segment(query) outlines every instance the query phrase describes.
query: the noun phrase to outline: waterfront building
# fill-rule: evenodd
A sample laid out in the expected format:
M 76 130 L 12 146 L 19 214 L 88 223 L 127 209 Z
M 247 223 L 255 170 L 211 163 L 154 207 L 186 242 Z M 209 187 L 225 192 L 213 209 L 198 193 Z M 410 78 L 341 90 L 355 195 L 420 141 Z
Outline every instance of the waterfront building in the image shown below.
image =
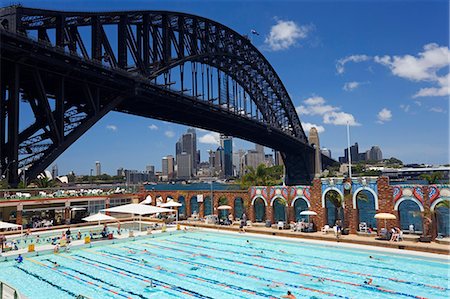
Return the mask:
M 215 174 L 219 176 L 220 177 L 224 177 L 224 171 L 223 173 L 224 165 L 224 148 L 221 146 L 219 146 L 215 152 L 215 156 L 214 161 L 215 162 L 214 167 Z
M 256 145 L 254 150 L 249 150 L 246 152 L 242 158 L 241 163 L 241 175 L 243 175 L 248 172 L 248 167 L 251 167 L 255 169 L 261 164 L 264 164 L 265 157 L 264 152 L 264 147 L 260 145 Z
M 183 152 L 177 156 L 177 178 L 182 179 L 188 179 L 192 178 L 192 159 L 191 155 L 185 152 Z
M 245 151 L 241 149 L 240 148 L 237 152 L 233 152 L 233 175 L 235 176 L 239 176 L 240 174 L 241 164 L 241 160 L 245 153 Z
M 177 161 L 176 162 L 178 166 L 178 157 L 185 153 L 189 155 L 191 159 L 190 166 L 190 170 L 189 168 L 190 173 L 189 178 L 196 175 L 197 166 L 199 162 L 200 155 L 197 149 L 197 145 L 196 132 L 194 128 L 189 128 L 186 133 L 182 135 L 176 144 L 176 157 Z M 185 164 L 183 167 L 187 166 Z
M 167 177 L 167 179 L 169 179 L 173 178 L 174 174 L 174 158 L 172 155 L 168 155 L 168 156 L 162 158 L 162 175 Z
M 371 161 L 380 161 L 383 159 L 382 156 L 382 152 L 379 146 L 372 146 L 371 149 L 366 152 L 366 160 Z

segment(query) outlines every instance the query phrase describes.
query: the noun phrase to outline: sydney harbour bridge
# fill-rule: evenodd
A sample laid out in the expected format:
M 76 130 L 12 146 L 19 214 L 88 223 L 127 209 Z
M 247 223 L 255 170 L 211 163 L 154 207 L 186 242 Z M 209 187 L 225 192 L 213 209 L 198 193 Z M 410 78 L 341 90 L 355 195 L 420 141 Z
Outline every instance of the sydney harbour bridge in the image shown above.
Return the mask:
M 184 13 L 164 11 L 83 12 L 54 11 L 12 6 L 0 9 L 1 91 L 0 120 L 0 165 L 2 175 L 7 173 L 10 185 L 17 186 L 20 179 L 19 170 L 26 167 L 26 179 L 33 179 L 40 173 L 108 112 L 115 111 L 203 128 L 257 143 L 280 151 L 286 168 L 286 185 L 309 183 L 314 176 L 314 147 L 309 144 L 294 106 L 285 87 L 274 69 L 248 38 L 221 24 L 209 19 Z M 333 162 L 327 156 L 322 156 L 324 166 Z M 35 117 L 24 116 L 25 112 Z

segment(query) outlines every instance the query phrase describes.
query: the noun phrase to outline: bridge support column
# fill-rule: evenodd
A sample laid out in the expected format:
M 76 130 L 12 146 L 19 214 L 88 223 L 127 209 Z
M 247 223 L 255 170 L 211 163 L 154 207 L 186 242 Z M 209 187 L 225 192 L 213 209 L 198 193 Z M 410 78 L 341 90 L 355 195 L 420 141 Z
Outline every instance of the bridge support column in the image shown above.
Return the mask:
M 297 154 L 285 153 L 281 153 L 285 167 L 285 184 L 290 186 L 297 185 L 309 185 L 314 178 L 314 151 L 306 152 L 300 152 Z
M 11 70 L 9 86 L 8 91 L 9 98 L 8 103 L 8 138 L 7 153 L 8 157 L 7 166 L 7 176 L 9 184 L 13 187 L 17 187 L 19 182 L 18 169 L 18 155 L 19 137 L 18 139 L 19 131 L 19 84 L 20 80 L 19 75 L 19 65 L 15 63 Z

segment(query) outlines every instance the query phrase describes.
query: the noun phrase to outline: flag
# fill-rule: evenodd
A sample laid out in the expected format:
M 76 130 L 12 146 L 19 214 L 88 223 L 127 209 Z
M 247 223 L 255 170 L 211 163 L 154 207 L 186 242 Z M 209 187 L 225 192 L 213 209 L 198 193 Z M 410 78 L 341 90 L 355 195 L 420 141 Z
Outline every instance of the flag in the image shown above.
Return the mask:
M 260 36 L 258 35 L 260 35 L 256 30 L 252 29 L 251 32 L 252 34 Z

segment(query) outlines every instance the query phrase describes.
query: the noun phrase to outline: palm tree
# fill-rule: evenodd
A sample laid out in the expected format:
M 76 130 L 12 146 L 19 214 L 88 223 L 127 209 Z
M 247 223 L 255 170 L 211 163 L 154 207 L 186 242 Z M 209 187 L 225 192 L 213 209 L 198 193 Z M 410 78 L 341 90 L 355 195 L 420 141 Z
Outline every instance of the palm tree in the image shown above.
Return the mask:
M 326 196 L 326 200 L 328 200 L 334 205 L 336 210 L 337 210 L 337 215 L 336 220 L 342 220 L 341 217 L 341 212 L 343 207 L 344 201 L 344 200 L 337 191 L 333 190 L 331 190 L 327 192 Z
M 241 178 L 240 183 L 242 189 L 246 189 L 252 186 L 268 186 L 277 185 L 281 184 L 281 180 L 283 173 L 283 168 L 279 166 L 270 167 L 266 167 L 264 164 L 260 164 L 256 169 L 251 166 L 247 167 L 248 172 Z

